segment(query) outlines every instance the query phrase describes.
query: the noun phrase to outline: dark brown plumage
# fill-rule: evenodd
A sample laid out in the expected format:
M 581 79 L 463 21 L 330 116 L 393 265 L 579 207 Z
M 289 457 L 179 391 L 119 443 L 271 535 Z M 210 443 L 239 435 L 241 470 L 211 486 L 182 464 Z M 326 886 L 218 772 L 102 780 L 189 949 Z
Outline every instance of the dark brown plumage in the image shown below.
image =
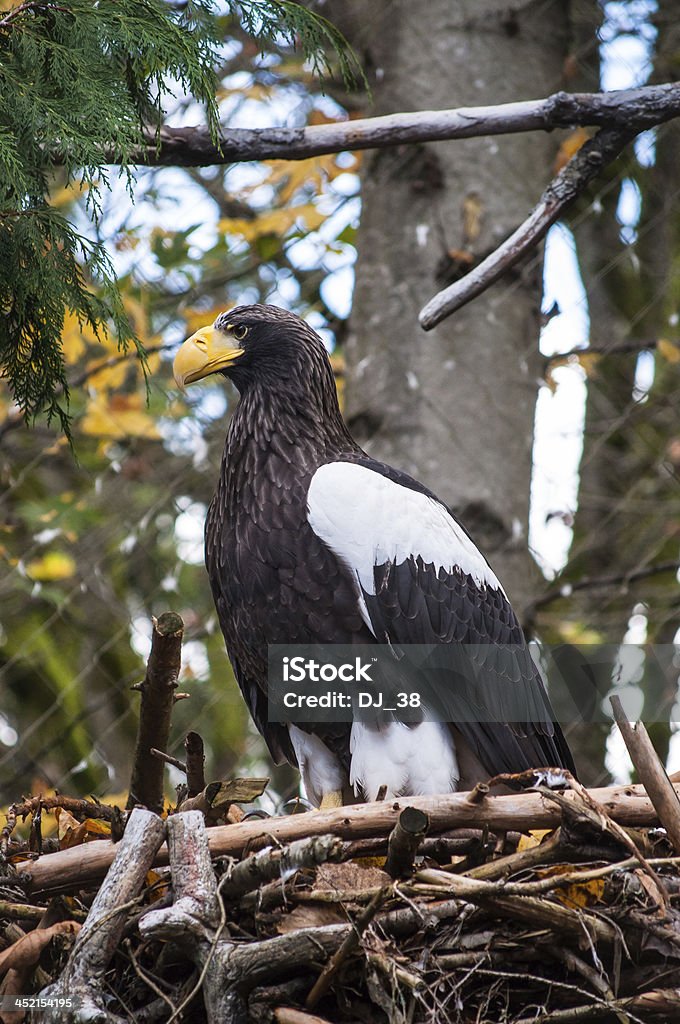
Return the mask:
M 304 737 L 313 732 L 329 753 L 329 777 L 351 779 L 363 794 L 373 794 L 376 782 L 362 765 L 395 755 L 386 738 L 353 731 L 350 722 L 305 726 L 301 735 L 267 719 L 267 644 L 444 643 L 453 655 L 456 642 L 481 645 L 486 653 L 477 667 L 476 691 L 488 709 L 500 708 L 510 692 L 513 706 L 524 708 L 524 719 L 514 724 L 462 721 L 452 730 L 435 737 L 447 759 L 477 763 L 486 775 L 549 765 L 573 769 L 573 762 L 509 602 L 488 564 L 459 523 L 431 492 L 410 477 L 367 456 L 351 438 L 339 410 L 331 366 L 321 339 L 299 317 L 272 306 L 245 306 L 230 311 L 185 343 L 176 361 L 176 377 L 183 384 L 217 371 L 232 379 L 241 396 L 230 424 L 216 491 L 206 522 L 206 561 L 217 612 L 235 674 L 255 722 L 276 760 L 305 761 L 305 781 L 318 801 L 329 785 L 311 764 L 327 755 Z M 417 751 L 399 763 L 405 790 L 426 786 L 407 762 Z M 500 652 L 513 650 L 510 674 Z M 375 743 L 375 750 L 356 751 L 359 743 Z M 398 736 L 409 746 L 406 730 Z

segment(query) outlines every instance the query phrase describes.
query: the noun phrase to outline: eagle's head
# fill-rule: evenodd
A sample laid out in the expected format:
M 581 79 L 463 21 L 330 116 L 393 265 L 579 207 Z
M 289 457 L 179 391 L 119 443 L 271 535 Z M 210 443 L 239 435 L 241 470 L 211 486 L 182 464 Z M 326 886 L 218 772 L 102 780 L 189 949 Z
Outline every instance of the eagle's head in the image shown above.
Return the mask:
M 294 314 L 275 306 L 258 304 L 237 307 L 219 315 L 212 326 L 202 328 L 183 343 L 174 360 L 173 370 L 176 383 L 182 388 L 211 374 L 220 373 L 231 379 L 242 394 L 257 383 L 269 391 L 299 389 L 313 392 L 320 387 L 324 389 L 333 384 L 332 370 L 324 344 L 310 326 Z

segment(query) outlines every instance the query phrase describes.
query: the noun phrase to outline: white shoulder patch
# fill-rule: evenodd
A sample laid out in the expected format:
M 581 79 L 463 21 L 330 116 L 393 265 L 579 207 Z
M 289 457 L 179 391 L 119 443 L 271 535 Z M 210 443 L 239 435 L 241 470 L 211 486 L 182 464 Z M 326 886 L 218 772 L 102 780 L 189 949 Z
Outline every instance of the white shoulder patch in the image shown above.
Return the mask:
M 369 468 L 351 463 L 335 462 L 320 467 L 313 476 L 308 493 L 308 520 L 313 530 L 356 575 L 363 588 L 369 593 L 374 593 L 374 566 L 392 561 L 398 565 L 410 557 L 421 557 L 424 562 L 449 571 L 457 567 L 478 584 L 503 591 L 499 581 L 475 545 L 442 504 L 426 495 L 394 482 Z

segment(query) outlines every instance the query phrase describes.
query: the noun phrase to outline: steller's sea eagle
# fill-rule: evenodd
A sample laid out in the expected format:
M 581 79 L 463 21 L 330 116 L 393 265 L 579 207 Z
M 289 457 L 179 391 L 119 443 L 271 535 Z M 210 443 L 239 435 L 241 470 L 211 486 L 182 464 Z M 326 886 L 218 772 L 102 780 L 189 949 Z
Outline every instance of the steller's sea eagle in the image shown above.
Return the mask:
M 404 473 L 369 457 L 353 440 L 340 412 L 331 365 L 321 338 L 298 316 L 271 305 L 250 305 L 229 310 L 183 343 L 174 361 L 174 376 L 180 388 L 216 372 L 231 379 L 241 395 L 230 423 L 217 488 L 208 513 L 205 531 L 206 562 L 219 621 L 237 680 L 254 721 L 278 764 L 285 759 L 300 769 L 308 796 L 315 805 L 338 806 L 353 793 L 370 801 L 384 784 L 388 796 L 445 793 L 469 787 L 491 775 L 549 766 L 573 769 L 572 757 L 529 652 L 520 625 L 496 575 L 456 517 L 431 491 Z M 448 644 L 452 657 L 457 643 L 513 652 L 514 675 L 482 674 L 476 693 L 484 711 L 497 711 L 512 686 L 513 706 L 523 712 L 511 722 L 482 721 L 285 724 L 268 720 L 268 645 L 275 644 Z

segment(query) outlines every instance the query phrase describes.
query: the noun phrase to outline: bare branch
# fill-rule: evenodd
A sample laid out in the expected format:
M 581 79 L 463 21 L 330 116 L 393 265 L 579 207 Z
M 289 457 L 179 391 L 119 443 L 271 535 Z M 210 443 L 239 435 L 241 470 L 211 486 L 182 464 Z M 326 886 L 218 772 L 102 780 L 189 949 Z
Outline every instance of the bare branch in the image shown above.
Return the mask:
M 603 128 L 595 138 L 587 141 L 545 190 L 537 205 L 526 220 L 492 253 L 463 277 L 435 295 L 422 309 L 419 318 L 422 329 L 429 330 L 486 290 L 541 241 L 549 229 L 562 215 L 564 211 L 641 130 L 629 125 L 625 127 Z
M 205 789 L 206 783 L 204 771 L 205 761 L 203 739 L 197 732 L 189 732 L 185 739 L 187 787 L 189 797 L 195 796 Z
M 332 834 L 348 840 L 389 835 L 405 805 L 397 799 L 214 827 L 207 831 L 211 856 L 235 855 L 277 842 L 283 843 L 316 835 Z M 482 805 L 470 803 L 465 793 L 453 793 L 442 796 L 410 797 L 407 803 L 429 814 L 431 835 L 466 826 L 502 831 L 553 828 L 560 824 L 563 812 L 541 793 L 525 793 L 487 797 Z M 46 891 L 68 884 L 74 886 L 103 877 L 111 864 L 115 850 L 115 845 L 105 839 L 43 856 L 20 867 L 20 879 L 32 893 Z M 655 810 L 642 786 L 614 786 L 590 791 L 593 798 L 606 806 L 609 816 L 620 824 L 633 827 L 650 826 L 659 822 Z M 167 864 L 167 852 L 162 850 L 156 863 Z M 566 792 L 563 800 L 568 803 L 576 798 L 573 792 Z
M 625 590 L 631 583 L 658 575 L 680 571 L 680 563 L 674 561 L 658 563 L 636 570 L 619 574 L 597 577 L 590 577 L 586 576 L 573 583 L 564 583 L 552 588 L 535 600 L 530 606 L 527 613 L 528 618 L 538 609 L 560 600 L 570 598 L 576 591 L 595 589 L 608 589 L 621 585 Z
M 214 145 L 207 127 L 162 127 L 158 144 L 155 133 L 149 130 L 145 146 L 133 154 L 132 163 L 153 166 L 203 166 L 269 159 L 300 160 L 327 153 L 475 137 L 579 126 L 605 126 L 627 128 L 634 124 L 640 131 L 680 115 L 680 84 L 666 84 L 630 90 L 579 94 L 559 92 L 546 98 L 489 106 L 396 114 L 300 128 L 222 129 L 219 147 Z M 118 158 L 114 151 L 105 155 L 107 162 L 116 162 Z
M 137 740 L 131 776 L 130 791 L 127 804 L 128 809 L 141 804 L 154 811 L 161 812 L 163 808 L 163 763 L 151 754 L 152 749 L 164 749 L 167 745 L 170 729 L 170 721 L 181 661 L 181 648 L 184 625 L 180 616 L 173 612 L 165 612 L 154 622 L 151 651 L 148 662 L 146 676 L 140 688 L 142 696 Z
M 680 852 L 680 802 L 654 747 L 644 724 L 640 720 L 633 726 L 629 722 L 619 697 L 611 696 L 610 701 L 617 724 L 639 777 L 645 787 L 674 848 L 676 853 Z
M 237 898 L 270 881 L 288 877 L 304 867 L 313 867 L 326 862 L 338 862 L 343 856 L 343 842 L 333 835 L 324 835 L 298 840 L 286 846 L 280 847 L 268 847 L 234 865 L 220 884 L 220 891 L 224 898 Z
M 126 921 L 125 911 L 129 901 L 138 895 L 156 853 L 164 838 L 165 824 L 159 817 L 147 810 L 136 808 L 131 815 L 123 838 L 115 847 L 115 854 L 106 877 L 91 907 L 65 968 L 55 984 L 43 992 L 43 996 L 60 997 L 79 996 L 84 1004 L 83 1015 L 79 1020 L 90 1019 L 111 1022 L 120 1020 L 104 1010 L 104 976 L 120 940 Z M 76 1015 L 66 1014 L 69 1020 L 76 1019 Z

